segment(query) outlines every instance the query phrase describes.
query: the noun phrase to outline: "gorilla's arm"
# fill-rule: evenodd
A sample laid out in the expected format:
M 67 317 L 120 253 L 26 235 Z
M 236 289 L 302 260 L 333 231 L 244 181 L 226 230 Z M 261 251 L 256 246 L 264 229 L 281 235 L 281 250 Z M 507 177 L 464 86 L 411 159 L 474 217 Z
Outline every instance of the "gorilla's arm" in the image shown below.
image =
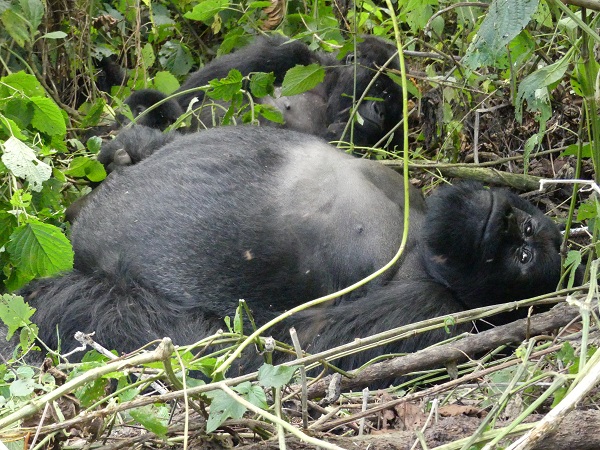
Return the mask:
M 154 128 L 141 125 L 135 125 L 130 128 L 122 131 L 111 141 L 104 142 L 98 155 L 98 161 L 104 165 L 108 173 L 110 173 L 120 166 L 126 166 L 138 163 L 158 150 L 174 139 L 176 135 L 174 132 L 164 133 Z

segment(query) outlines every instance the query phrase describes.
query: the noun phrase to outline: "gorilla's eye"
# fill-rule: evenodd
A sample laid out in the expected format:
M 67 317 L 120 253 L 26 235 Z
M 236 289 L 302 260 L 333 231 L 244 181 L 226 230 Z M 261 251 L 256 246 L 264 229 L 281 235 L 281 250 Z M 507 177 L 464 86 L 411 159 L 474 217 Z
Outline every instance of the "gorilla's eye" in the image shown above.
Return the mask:
M 346 57 L 346 64 L 349 65 L 353 63 L 354 61 L 354 55 L 353 53 L 349 53 Z
M 531 251 L 527 248 L 525 247 L 521 247 L 518 251 L 519 262 L 522 264 L 526 264 L 530 262 L 532 259 L 533 255 Z
M 528 220 L 526 220 L 523 225 L 523 233 L 525 237 L 530 237 L 532 236 L 534 231 L 533 226 L 533 225 L 530 219 Z

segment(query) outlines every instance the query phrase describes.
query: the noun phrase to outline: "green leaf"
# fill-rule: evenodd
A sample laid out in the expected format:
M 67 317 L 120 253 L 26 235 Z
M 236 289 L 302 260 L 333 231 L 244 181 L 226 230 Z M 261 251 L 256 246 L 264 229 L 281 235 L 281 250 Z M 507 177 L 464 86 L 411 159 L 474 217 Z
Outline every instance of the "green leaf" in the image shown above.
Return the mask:
M 4 29 L 16 43 L 19 47 L 24 47 L 26 43 L 30 43 L 30 35 L 26 21 L 11 9 L 7 9 L 0 17 L 0 21 L 4 25 Z
M 184 14 L 184 17 L 191 20 L 195 20 L 203 22 L 209 25 L 211 24 L 213 17 L 221 11 L 229 7 L 229 0 L 205 0 L 195 6 L 191 12 Z
M 268 408 L 266 396 L 264 390 L 260 387 L 249 382 L 244 382 L 232 388 L 233 390 L 237 392 L 245 399 L 255 406 L 264 409 Z
M 130 413 L 132 417 L 149 431 L 161 437 L 165 437 L 168 430 L 167 424 L 169 412 L 167 407 L 163 405 L 158 406 L 154 405 L 148 405 L 143 407 L 132 409 Z
M 169 95 L 176 91 L 180 86 L 180 85 L 176 77 L 169 72 L 164 71 L 160 71 L 155 75 L 154 80 L 154 87 L 158 90 L 168 95 Z
M 0 98 L 6 98 L 12 95 L 16 91 L 20 91 L 25 97 L 42 96 L 46 96 L 45 91 L 35 76 L 26 73 L 22 71 L 20 71 L 1 78 L 2 83 L 0 83 Z
M 57 31 L 55 32 L 51 32 L 46 34 L 41 37 L 43 39 L 62 39 L 68 36 L 67 35 L 67 34 L 61 31 Z
M 571 47 L 564 57 L 555 63 L 544 67 L 530 74 L 520 83 L 517 94 L 515 109 L 515 115 L 518 121 L 522 121 L 522 109 L 523 101 L 527 101 L 527 110 L 538 112 L 544 117 L 550 118 L 551 114 L 551 109 L 548 91 L 548 86 L 560 80 L 563 76 L 570 64 L 575 47 Z
M 273 366 L 269 364 L 265 364 L 260 367 L 258 374 L 258 380 L 260 385 L 266 387 L 282 387 L 289 383 L 295 372 L 298 368 L 298 366 Z
M 26 179 L 30 184 L 31 189 L 39 192 L 42 188 L 42 183 L 50 178 L 52 171 L 51 167 L 43 162 L 37 159 L 35 152 L 24 143 L 14 137 L 10 137 L 4 144 L 4 152 L 0 159 L 15 176 Z
M 560 155 L 561 157 L 566 156 L 577 156 L 579 148 L 579 144 L 570 144 Z M 592 154 L 592 147 L 589 142 L 581 144 L 582 150 L 582 158 L 591 158 Z
M 159 51 L 159 61 L 164 68 L 176 76 L 186 75 L 190 70 L 194 62 L 189 50 L 179 42 L 175 41 L 167 41 Z
M 142 55 L 142 59 L 144 66 L 144 67 L 148 68 L 152 66 L 154 64 L 156 57 L 155 59 L 154 51 L 152 47 L 149 43 L 146 43 L 142 49 L 141 53 Z
M 284 117 L 282 112 L 276 107 L 272 105 L 264 104 L 256 104 L 255 107 L 255 112 L 271 122 L 282 124 L 284 123 Z
M 250 91 L 254 97 L 260 98 L 264 97 L 268 95 L 273 95 L 274 89 L 274 85 L 275 77 L 273 73 L 266 73 L 260 72 L 252 75 L 250 79 L 250 86 L 249 84 Z
M 51 136 L 56 135 L 60 135 L 62 136 L 66 134 L 66 123 L 61 111 L 54 101 L 46 97 L 31 97 L 34 107 L 34 113 L 32 121 L 32 125 L 38 130 Z
M 237 69 L 233 69 L 228 73 L 227 77 L 217 80 L 212 80 L 208 83 L 212 88 L 206 94 L 211 98 L 227 101 L 231 101 L 242 88 L 242 84 L 243 78 L 241 73 Z
M 75 395 L 80 402 L 83 408 L 85 408 L 90 406 L 97 402 L 101 399 L 106 395 L 107 383 L 105 379 L 100 378 L 85 384 L 75 392 Z
M 18 397 L 26 397 L 33 393 L 36 388 L 36 382 L 32 379 L 19 379 L 14 381 L 10 385 L 10 395 Z
M 29 21 L 31 34 L 33 36 L 41 23 L 45 10 L 44 5 L 41 0 L 20 0 L 20 5 L 26 19 Z
M 95 154 L 99 153 L 101 149 L 102 143 L 102 139 L 98 136 L 94 136 L 87 140 L 86 145 L 87 149 L 91 152 Z
M 65 174 L 81 178 L 85 177 L 94 182 L 98 182 L 104 180 L 107 174 L 103 165 L 99 162 L 86 157 L 76 157 L 71 162 L 68 169 L 65 172 Z
M 240 419 L 246 411 L 246 408 L 221 390 L 206 393 L 206 395 L 211 399 L 209 417 L 206 426 L 206 432 L 209 433 L 215 430 L 226 420 L 230 418 L 235 419 Z
M 20 328 L 31 323 L 30 318 L 35 313 L 35 308 L 30 307 L 27 303 L 25 303 L 22 297 L 9 294 L 5 294 L 0 297 L 0 318 L 7 327 L 8 329 L 6 339 L 7 341 L 11 339 L 14 333 Z
M 73 266 L 73 252 L 71 244 L 59 228 L 54 225 L 33 221 L 15 229 L 5 247 L 11 256 L 13 262 L 19 270 L 40 277 L 51 276 L 61 272 L 71 270 Z
M 539 0 L 494 0 L 490 5 L 486 16 L 479 28 L 476 36 L 470 45 L 465 56 L 462 61 L 465 65 L 473 70 L 481 66 L 492 65 L 506 53 L 506 45 L 521 32 L 531 19 L 537 9 Z
M 281 96 L 290 96 L 299 94 L 307 91 L 315 87 L 323 81 L 325 76 L 325 69 L 318 64 L 309 64 L 311 65 L 304 66 L 298 65 L 288 71 L 285 76 L 282 85 Z

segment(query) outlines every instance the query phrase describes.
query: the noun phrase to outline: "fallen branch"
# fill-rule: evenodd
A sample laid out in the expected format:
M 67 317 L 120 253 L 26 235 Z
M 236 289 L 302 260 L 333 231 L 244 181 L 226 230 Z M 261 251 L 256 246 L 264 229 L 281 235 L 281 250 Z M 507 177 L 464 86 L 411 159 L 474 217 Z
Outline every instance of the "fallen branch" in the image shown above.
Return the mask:
M 465 361 L 475 356 L 505 344 L 520 342 L 530 336 L 540 334 L 566 325 L 579 315 L 579 309 L 564 303 L 556 306 L 550 311 L 539 314 L 482 332 L 448 344 L 428 348 L 411 354 L 371 365 L 359 371 L 350 371 L 354 378 L 343 378 L 341 384 L 342 391 L 363 388 L 378 380 L 395 378 L 414 371 L 442 367 L 450 363 Z M 323 397 L 329 383 L 330 375 L 309 387 L 308 398 Z

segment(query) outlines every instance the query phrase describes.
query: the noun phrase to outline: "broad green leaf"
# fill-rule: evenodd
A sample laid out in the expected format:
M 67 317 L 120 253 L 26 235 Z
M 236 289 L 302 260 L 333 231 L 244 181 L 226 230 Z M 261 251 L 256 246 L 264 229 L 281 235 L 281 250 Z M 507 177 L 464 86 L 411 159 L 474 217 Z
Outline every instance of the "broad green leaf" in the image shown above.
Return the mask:
M 240 419 L 246 411 L 246 408 L 221 390 L 206 393 L 206 395 L 211 399 L 209 417 L 206 426 L 206 432 L 209 433 L 215 430 L 226 420 L 230 418 L 235 419 Z
M 33 379 L 20 379 L 13 381 L 10 385 L 9 389 L 12 396 L 21 397 L 26 397 L 30 395 L 36 389 L 37 385 Z
M 11 339 L 13 335 L 17 330 L 19 328 L 30 323 L 30 317 L 34 314 L 35 309 L 26 304 L 21 296 L 17 296 L 9 294 L 5 294 L 0 297 L 0 318 L 8 329 L 6 339 L 7 341 Z
M 33 221 L 15 229 L 6 245 L 8 251 L 15 266 L 23 272 L 41 277 L 50 276 L 73 269 L 73 250 L 71 244 L 59 228 L 54 225 Z
M 158 90 L 168 95 L 169 95 L 176 91 L 180 86 L 180 85 L 176 77 L 175 77 L 169 72 L 164 71 L 160 71 L 155 75 L 154 80 L 154 87 Z
M 34 113 L 32 121 L 32 125 L 38 130 L 51 136 L 58 135 L 62 136 L 66 134 L 66 126 L 64 117 L 61 111 L 54 101 L 46 97 L 30 97 L 34 107 Z
M 275 77 L 273 73 L 266 73 L 260 72 L 253 75 L 250 79 L 250 91 L 254 97 L 260 98 L 264 97 L 268 95 L 273 95 L 274 89 L 274 85 Z
M 0 17 L 0 21 L 3 25 L 5 30 L 19 47 L 24 47 L 26 43 L 30 42 L 30 35 L 26 21 L 17 14 L 11 9 L 7 9 Z
M 462 60 L 463 64 L 474 70 L 480 66 L 494 65 L 506 52 L 506 47 L 524 28 L 529 22 L 537 9 L 539 0 L 494 0 L 490 5 L 486 16 L 479 28 L 476 36 L 469 47 L 465 56 Z
M 268 120 L 275 123 L 284 124 L 284 117 L 282 112 L 276 107 L 271 105 L 265 104 L 256 104 L 255 107 L 256 112 L 263 117 Z
M 85 177 L 94 182 L 98 182 L 104 180 L 107 174 L 104 167 L 100 162 L 84 157 L 76 157 L 71 162 L 68 169 L 65 172 L 65 174 L 81 178 Z
M 37 159 L 35 152 L 24 143 L 14 137 L 10 137 L 4 144 L 4 152 L 1 159 L 5 165 L 15 176 L 26 179 L 30 184 L 31 189 L 39 192 L 42 188 L 42 183 L 50 178 L 52 171 L 51 167 L 45 163 Z
M 318 64 L 309 64 L 311 65 L 304 66 L 298 65 L 288 71 L 285 76 L 282 84 L 281 95 L 284 96 L 290 96 L 299 94 L 307 91 L 315 87 L 324 80 L 325 74 L 325 69 Z
M 25 17 L 29 22 L 31 29 L 31 35 L 33 36 L 41 23 L 45 10 L 44 5 L 41 0 L 20 0 L 20 5 Z
M 267 364 L 265 364 L 260 367 L 258 374 L 258 380 L 260 385 L 266 387 L 273 387 L 275 388 L 282 387 L 289 383 L 295 372 L 298 368 L 298 366 L 274 366 Z
M 205 0 L 195 6 L 192 11 L 185 14 L 184 17 L 191 20 L 195 20 L 203 22 L 210 25 L 214 16 L 221 11 L 229 7 L 229 0 Z
M 159 406 L 153 405 L 148 405 L 143 407 L 132 409 L 130 412 L 131 416 L 149 431 L 161 437 L 165 437 L 168 430 L 167 426 L 169 413 L 167 407 L 163 405 Z
M 46 95 L 43 88 L 35 76 L 26 73 L 22 71 L 20 71 L 1 78 L 0 89 L 0 98 L 5 98 L 13 95 L 15 91 L 20 92 L 27 97 L 42 96 Z
M 232 388 L 234 390 L 237 392 L 245 399 L 255 406 L 264 409 L 268 408 L 266 396 L 264 390 L 260 386 L 253 384 L 249 382 L 244 382 Z
M 543 117 L 549 118 L 551 115 L 551 109 L 548 88 L 551 84 L 561 80 L 570 64 L 574 51 L 574 46 L 565 55 L 565 56 L 555 63 L 544 67 L 530 74 L 520 83 L 517 94 L 515 109 L 515 116 L 519 122 L 522 118 L 522 109 L 523 101 L 527 101 L 527 110 L 531 111 L 540 112 Z
M 104 378 L 100 378 L 90 382 L 89 382 L 80 387 L 75 393 L 75 395 L 80 402 L 83 408 L 88 407 L 99 401 L 101 399 L 106 395 L 107 382 Z
M 179 76 L 186 75 L 190 70 L 194 62 L 189 50 L 179 42 L 175 41 L 167 41 L 159 51 L 159 61 L 164 68 L 175 76 Z
M 211 98 L 227 101 L 231 101 L 234 97 L 242 88 L 242 84 L 243 78 L 241 73 L 237 69 L 233 69 L 228 73 L 227 77 L 217 80 L 211 80 L 208 84 L 213 88 L 206 93 Z
M 561 157 L 569 155 L 570 156 L 577 156 L 579 148 L 579 144 L 570 144 L 560 155 Z M 582 157 L 587 158 L 591 158 L 592 154 L 592 148 L 589 142 L 581 145 L 582 149 Z

